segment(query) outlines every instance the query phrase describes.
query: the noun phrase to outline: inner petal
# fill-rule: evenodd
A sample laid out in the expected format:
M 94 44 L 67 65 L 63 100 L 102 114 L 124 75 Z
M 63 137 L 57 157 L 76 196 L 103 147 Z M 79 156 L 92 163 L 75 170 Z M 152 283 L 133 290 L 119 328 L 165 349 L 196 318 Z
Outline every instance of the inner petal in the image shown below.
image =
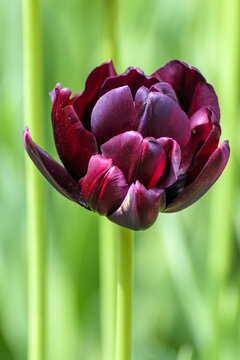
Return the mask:
M 131 92 L 128 86 L 124 86 L 112 90 L 107 93 L 100 98 L 93 109 L 91 117 L 91 123 L 92 131 L 95 135 L 97 139 L 99 145 L 103 144 L 111 138 L 121 133 L 134 129 L 136 120 L 134 103 Z
M 154 187 L 163 174 L 166 163 L 166 155 L 163 146 L 154 138 L 143 138 L 139 133 L 132 131 L 118 135 L 101 146 L 102 155 L 106 158 L 111 158 L 113 162 L 118 168 L 122 170 L 129 185 L 137 180 L 138 180 L 147 188 Z
M 134 97 L 138 89 L 142 86 L 144 86 L 148 88 L 152 85 L 159 81 L 155 79 L 156 78 L 150 76 L 146 76 L 140 69 L 136 68 L 129 68 L 126 72 L 120 75 L 116 76 L 106 79 L 103 85 L 102 86 L 100 94 L 101 96 L 111 90 L 115 88 L 120 87 L 126 85 L 128 85 L 131 90 L 133 97 Z
M 174 101 L 168 96 L 158 92 L 149 92 L 148 96 L 143 96 L 144 94 L 143 90 L 138 89 L 143 94 L 140 96 L 136 94 L 137 101 L 135 102 L 138 112 L 137 119 L 138 117 L 138 131 L 145 137 L 152 137 L 156 138 L 165 137 L 169 137 L 177 141 L 181 146 L 186 145 L 190 137 L 191 131 L 189 119 L 185 113 L 175 101 Z M 140 102 L 142 98 L 143 103 Z

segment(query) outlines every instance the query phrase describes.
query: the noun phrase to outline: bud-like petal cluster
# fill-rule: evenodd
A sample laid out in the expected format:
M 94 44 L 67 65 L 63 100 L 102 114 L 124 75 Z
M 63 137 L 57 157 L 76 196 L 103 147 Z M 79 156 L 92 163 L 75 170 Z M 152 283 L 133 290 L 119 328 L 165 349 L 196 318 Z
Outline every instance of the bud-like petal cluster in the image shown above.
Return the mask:
M 230 152 L 227 140 L 218 147 L 221 130 L 219 122 L 220 112 L 217 97 L 213 88 L 205 79 L 198 70 L 174 59 L 150 76 L 146 76 L 139 68 L 130 68 L 120 76 L 116 74 L 112 61 L 106 62 L 92 71 L 87 80 L 83 93 L 70 97 L 71 92 L 68 88 L 61 89 L 61 84 L 57 84 L 55 88 L 50 94 L 53 104 L 51 117 L 56 148 L 63 166 L 58 163 L 32 141 L 27 127 L 24 132 L 24 143 L 29 156 L 44 176 L 60 193 L 89 210 L 95 211 L 122 226 L 135 230 L 146 229 L 154 223 L 159 212 L 173 212 L 181 210 L 194 203 L 211 187 L 221 174 L 227 164 Z

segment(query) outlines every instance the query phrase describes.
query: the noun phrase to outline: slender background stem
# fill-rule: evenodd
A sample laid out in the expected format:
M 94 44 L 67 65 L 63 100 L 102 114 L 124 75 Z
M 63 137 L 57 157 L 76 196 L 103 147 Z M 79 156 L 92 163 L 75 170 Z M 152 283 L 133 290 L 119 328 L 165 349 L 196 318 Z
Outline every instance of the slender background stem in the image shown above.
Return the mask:
M 113 360 L 115 352 L 116 324 L 116 293 L 117 289 L 116 284 L 116 275 L 117 267 L 116 263 L 117 233 L 117 227 L 104 217 L 99 217 L 99 238 L 100 274 L 100 310 L 101 332 L 101 352 L 102 360 Z M 117 0 L 105 0 L 105 15 L 106 13 L 105 30 L 105 40 L 103 43 L 103 47 L 104 61 L 106 61 L 111 57 L 116 64 L 117 60 L 117 41 L 116 36 L 117 14 Z
M 215 333 L 216 338 L 214 344 L 216 359 L 220 359 L 224 351 L 228 351 L 225 340 L 229 337 L 235 339 L 237 331 L 229 332 L 229 328 L 228 321 L 231 322 L 231 315 L 234 305 L 228 306 L 228 300 L 230 291 L 229 278 L 233 269 L 233 258 L 235 251 L 235 238 L 233 222 L 234 220 L 234 210 L 236 207 L 236 181 L 238 176 L 237 165 L 238 161 L 237 156 L 239 109 L 239 81 L 235 80 L 239 78 L 240 30 L 239 20 L 240 8 L 239 0 L 222 0 L 216 3 L 219 8 L 219 22 L 221 25 L 219 33 L 219 60 L 218 67 L 219 81 L 218 90 L 221 113 L 221 124 L 224 136 L 222 140 L 228 139 L 231 151 L 229 162 L 221 178 L 215 186 L 213 192 L 212 198 L 211 219 L 209 229 L 209 265 L 208 278 L 210 282 L 211 298 L 215 300 L 213 303 L 213 311 L 216 329 Z M 232 344 L 231 349 L 233 355 L 228 354 L 228 357 L 235 357 L 236 350 Z
M 116 340 L 116 360 L 131 360 L 132 344 L 132 310 L 133 288 L 133 266 L 134 244 L 134 240 L 133 231 L 120 227 L 119 232 L 120 234 L 118 244 L 118 261 L 117 284 L 117 317 Z
M 104 48 L 104 55 L 113 59 L 115 66 L 118 65 L 118 51 L 117 32 L 118 4 L 118 0 L 105 0 L 106 12 L 106 29 L 105 27 L 106 34 Z
M 44 345 L 45 339 L 44 335 L 45 321 L 45 242 L 46 234 L 45 211 L 45 198 L 44 194 L 43 181 L 40 174 L 31 161 L 27 158 L 26 163 L 26 185 L 27 207 L 28 253 L 28 327 L 28 356 L 29 360 L 44 360 Z M 23 0 L 23 73 L 24 95 L 24 119 L 37 143 L 42 144 L 43 105 L 42 94 L 42 69 L 40 5 L 39 0 Z

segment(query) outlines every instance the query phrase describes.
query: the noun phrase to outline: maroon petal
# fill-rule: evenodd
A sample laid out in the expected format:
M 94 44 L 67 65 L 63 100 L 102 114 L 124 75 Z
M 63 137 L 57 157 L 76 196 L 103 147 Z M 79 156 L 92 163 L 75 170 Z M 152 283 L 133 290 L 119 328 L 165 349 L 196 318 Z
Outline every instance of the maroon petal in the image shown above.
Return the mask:
M 175 139 L 180 145 L 186 145 L 190 137 L 191 132 L 189 120 L 186 114 L 181 109 L 179 105 L 169 97 L 161 93 L 153 92 L 149 92 L 148 97 L 145 99 L 143 104 L 140 103 L 140 98 L 139 94 L 136 94 L 137 101 L 135 103 L 138 113 L 137 117 L 139 122 L 138 131 L 145 137 L 155 137 L 153 138 L 168 137 Z M 144 93 L 143 89 L 140 89 L 142 99 Z M 141 115 L 139 119 L 139 111 Z M 142 110 L 144 107 L 144 111 Z
M 163 94 L 168 96 L 169 97 L 174 101 L 177 103 L 178 103 L 178 100 L 175 92 L 170 84 L 162 82 L 158 83 L 157 83 L 150 87 L 150 92 L 154 92 L 155 91 Z
M 203 147 L 202 154 L 201 152 L 199 158 L 202 162 L 204 158 L 203 166 L 204 165 L 213 151 L 217 148 L 221 131 L 220 127 L 216 118 L 213 112 L 207 108 L 201 108 L 190 118 L 191 130 L 191 137 L 188 144 L 182 149 L 182 159 L 180 169 L 180 173 L 182 174 L 195 165 L 196 161 L 196 155 L 199 150 Z M 208 144 L 204 145 L 206 140 Z M 200 168 L 198 172 L 200 172 Z
M 52 121 L 55 144 L 60 158 L 68 171 L 76 180 L 85 175 L 90 157 L 98 152 L 97 144 L 94 135 L 85 129 L 79 119 L 72 105 L 68 105 L 64 107 L 65 103 L 67 102 L 71 92 L 67 89 L 62 90 L 57 86 L 55 89 L 55 95 L 52 112 Z
M 165 152 L 167 158 L 166 162 L 166 166 L 167 170 L 160 180 L 158 181 L 157 186 L 158 187 L 168 187 L 172 185 L 177 179 L 179 174 L 179 170 L 181 159 L 181 150 L 179 145 L 177 142 L 170 138 L 159 138 L 158 141 L 162 146 Z
M 139 69 L 137 68 L 129 68 L 126 72 L 120 75 L 110 78 L 106 79 L 101 89 L 100 96 L 104 95 L 104 94 L 113 89 L 123 86 L 128 85 L 131 90 L 133 97 L 134 97 L 138 89 L 142 86 L 144 86 L 148 88 L 152 85 L 158 82 L 155 78 L 147 76 Z
M 166 162 L 166 155 L 163 146 L 156 139 L 148 138 L 143 139 L 139 133 L 132 131 L 118 135 L 101 146 L 102 155 L 106 158 L 111 158 L 114 165 L 123 171 L 128 184 L 134 183 L 137 179 L 148 188 L 151 187 L 155 187 L 158 181 L 163 174 Z
M 169 62 L 164 66 L 156 71 L 152 76 L 156 77 L 159 81 L 163 81 L 169 83 L 173 88 L 177 94 L 179 100 L 182 108 L 188 115 L 189 117 L 195 112 L 199 109 L 204 106 L 208 106 L 214 112 L 218 119 L 220 119 L 220 111 L 217 97 L 215 92 L 212 86 L 206 82 L 205 78 L 201 74 L 196 68 L 189 66 L 183 62 L 175 60 Z
M 207 191 L 216 181 L 219 177 L 223 171 L 228 161 L 230 152 L 229 146 L 227 141 L 224 141 L 219 148 L 215 150 L 196 179 L 189 185 L 184 188 L 181 192 L 174 200 L 170 202 L 164 212 L 174 212 L 179 211 L 189 206 L 195 202 L 204 195 Z M 167 204 L 172 196 L 171 191 L 167 191 Z
M 31 136 L 27 127 L 26 126 L 23 136 L 24 145 L 27 152 L 30 157 L 39 170 L 42 174 L 55 189 L 60 193 L 71 200 L 76 202 L 84 207 L 88 209 L 87 205 L 83 203 L 81 197 L 80 188 L 79 186 L 68 173 L 64 167 L 59 164 L 45 152 L 33 142 Z
M 99 155 L 95 155 L 90 158 L 87 174 L 83 178 L 79 180 L 79 184 L 82 192 L 82 199 L 93 211 L 97 211 L 101 215 L 107 215 L 113 212 L 119 207 L 123 200 L 128 190 L 128 186 L 124 177 L 122 171 L 115 166 L 112 166 L 112 162 L 111 159 L 106 159 Z
M 156 221 L 159 211 L 163 210 L 165 206 L 165 191 L 161 189 L 152 189 L 148 190 L 137 180 L 136 183 L 131 185 L 126 196 L 121 205 L 114 213 L 107 217 L 111 220 L 119 225 L 133 230 L 141 230 L 146 229 L 152 225 Z
M 110 62 L 106 62 L 101 65 L 93 70 L 88 77 L 86 81 L 85 88 L 83 92 L 74 102 L 74 109 L 82 123 L 83 123 L 84 127 L 90 130 L 90 123 L 91 113 L 92 109 L 98 98 L 101 87 L 104 81 L 109 77 L 117 75 L 113 65 L 112 60 L 108 61 Z
M 128 86 L 124 86 L 110 91 L 100 98 L 93 109 L 91 119 L 91 123 L 92 131 L 95 135 L 97 139 L 98 144 L 100 145 L 107 141 L 111 138 L 117 135 L 126 131 L 131 130 L 135 127 L 136 118 L 135 113 L 135 109 L 131 92 Z

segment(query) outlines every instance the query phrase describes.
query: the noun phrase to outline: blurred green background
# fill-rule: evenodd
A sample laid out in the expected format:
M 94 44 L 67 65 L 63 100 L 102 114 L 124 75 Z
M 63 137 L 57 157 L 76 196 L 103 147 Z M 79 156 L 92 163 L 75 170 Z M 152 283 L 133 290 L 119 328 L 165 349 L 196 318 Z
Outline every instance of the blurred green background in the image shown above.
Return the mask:
M 239 152 L 237 145 L 240 137 L 239 129 L 239 47 L 240 41 L 238 25 L 239 13 L 238 0 L 130 0 L 121 0 L 116 14 L 118 46 L 117 72 L 122 72 L 129 66 L 138 66 L 148 75 L 173 58 L 180 59 L 198 68 L 215 88 L 219 96 L 222 118 L 223 140 L 229 139 L 232 152 L 227 169 L 214 187 L 198 203 L 178 214 L 160 214 L 157 223 L 147 231 L 135 233 L 134 348 L 134 360 L 235 360 L 240 358 L 240 194 L 238 182 Z M 25 207 L 24 160 L 26 155 L 22 144 L 23 118 L 21 1 L 15 0 L 10 3 L 4 0 L 0 4 L 0 103 L 1 117 L 0 146 L 0 360 L 26 360 L 27 318 L 27 299 L 26 216 Z M 96 214 L 90 213 L 59 195 L 44 180 L 48 197 L 47 210 L 49 234 L 47 245 L 47 359 L 56 360 L 75 359 L 100 360 L 98 218 Z M 57 159 L 53 142 L 50 119 L 51 103 L 48 93 L 58 81 L 75 93 L 83 89 L 85 80 L 91 69 L 106 60 L 104 53 L 104 41 L 106 22 L 106 5 L 104 1 L 64 0 L 43 1 L 42 8 L 45 114 L 45 144 L 40 144 Z

